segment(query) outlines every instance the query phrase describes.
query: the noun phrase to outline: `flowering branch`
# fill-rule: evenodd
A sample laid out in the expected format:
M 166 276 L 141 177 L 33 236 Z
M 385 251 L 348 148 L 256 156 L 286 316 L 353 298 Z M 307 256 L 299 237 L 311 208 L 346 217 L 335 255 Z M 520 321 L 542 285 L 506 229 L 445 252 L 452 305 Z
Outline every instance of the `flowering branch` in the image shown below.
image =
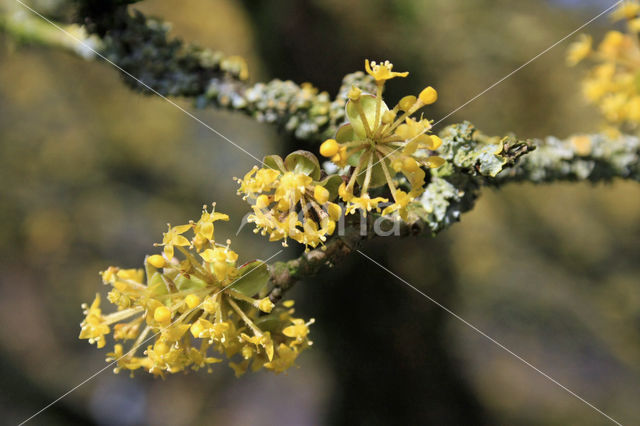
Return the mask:
M 433 176 L 419 202 L 412 205 L 410 220 L 400 222 L 399 232 L 394 235 L 401 237 L 436 233 L 459 221 L 461 214 L 471 210 L 482 186 L 498 186 L 508 183 L 520 182 L 549 183 L 557 181 L 589 181 L 594 183 L 619 178 L 640 181 L 640 137 L 624 135 L 614 139 L 599 134 L 575 136 L 562 140 L 552 137 L 527 141 L 520 141 L 512 136 L 500 140 L 482 135 L 469 122 L 458 125 L 449 126 L 439 134 L 444 142 L 438 154 L 447 160 L 450 166 L 438 171 L 439 176 Z M 326 245 L 326 250 L 315 249 L 305 253 L 298 258 L 285 262 L 276 262 L 271 267 L 271 280 L 273 287 L 270 293 L 271 300 L 275 303 L 298 281 L 318 273 L 338 263 L 356 249 L 362 241 L 376 236 L 370 228 L 377 216 L 372 216 L 367 223 L 369 229 L 361 233 L 359 223 L 353 222 L 347 225 L 344 235 L 331 238 Z
M 436 234 L 460 220 L 461 214 L 472 209 L 482 187 L 522 181 L 540 182 L 589 180 L 593 182 L 621 177 L 640 181 L 640 139 L 627 135 L 612 140 L 600 135 L 573 137 L 563 141 L 549 136 L 545 141 L 486 136 L 466 122 L 445 128 L 438 136 L 431 133 L 433 122 L 417 112 L 437 101 L 439 93 L 429 85 L 418 94 L 405 96 L 393 107 L 382 99 L 386 81 L 407 76 L 409 72 L 395 72 L 390 62 L 365 62 L 366 75 L 360 71 L 346 76 L 335 100 L 307 84 L 276 80 L 250 85 L 245 60 L 168 38 L 168 25 L 127 9 L 132 0 L 83 0 L 78 2 L 82 26 L 64 26 L 77 43 L 66 41 L 28 17 L 0 21 L 9 32 L 22 39 L 64 48 L 90 59 L 95 51 L 127 72 L 126 83 L 139 92 L 193 98 L 198 107 L 211 106 L 243 112 L 260 121 L 271 123 L 303 140 L 323 142 L 318 151 L 329 160 L 322 164 L 312 152 L 296 151 L 283 158 L 272 154 L 238 180 L 238 194 L 250 202 L 253 213 L 247 220 L 272 241 L 295 241 L 305 246 L 305 253 L 296 259 L 267 265 L 262 260 L 239 265 L 237 253 L 214 239 L 214 222 L 229 219 L 226 215 L 205 208 L 199 221 L 172 227 L 164 234 L 162 254 L 148 255 L 141 270 L 111 267 L 102 273 L 103 282 L 113 287 L 107 299 L 119 310 L 103 315 L 98 294 L 92 304 L 86 306 L 80 337 L 103 347 L 109 334 L 117 341 L 136 340 L 129 352 L 118 342 L 108 358 L 129 371 L 141 368 L 156 375 L 209 367 L 222 359 L 209 356 L 213 352 L 226 358 L 237 374 L 264 368 L 279 373 L 292 366 L 299 353 L 312 345 L 307 336 L 312 322 L 293 317 L 292 300 L 275 305 L 296 282 L 337 264 L 353 252 L 362 241 L 375 237 L 383 220 L 392 225 L 396 236 Z M 141 348 L 152 337 L 155 343 Z
M 421 197 L 409 205 L 407 218 L 398 222 L 398 227 L 393 236 L 404 237 L 425 234 L 433 235 L 460 220 L 461 214 L 472 209 L 482 186 L 498 183 L 497 174 L 511 170 L 521 157 L 535 148 L 532 142 L 519 140 L 512 136 L 500 139 L 488 137 L 477 131 L 471 123 L 449 126 L 440 133 L 442 144 L 437 153 L 447 161 L 446 165 L 434 170 L 431 179 Z M 329 239 L 324 247 L 305 252 L 298 258 L 284 262 L 277 262 L 270 266 L 272 288 L 268 296 L 275 303 L 298 281 L 335 265 L 351 254 L 363 241 L 377 236 L 372 224 L 381 219 L 379 214 L 368 215 L 364 228 L 357 220 L 348 221 L 344 232 Z

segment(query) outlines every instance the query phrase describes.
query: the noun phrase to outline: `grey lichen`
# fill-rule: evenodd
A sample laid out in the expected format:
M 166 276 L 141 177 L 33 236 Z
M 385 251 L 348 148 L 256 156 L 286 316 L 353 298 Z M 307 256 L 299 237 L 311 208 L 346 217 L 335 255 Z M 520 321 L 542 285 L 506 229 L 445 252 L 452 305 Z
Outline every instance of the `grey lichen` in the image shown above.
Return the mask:
M 420 218 L 434 234 L 460 220 L 462 213 L 472 209 L 482 186 L 496 183 L 495 176 L 515 164 L 519 158 L 533 149 L 533 144 L 528 141 L 521 141 L 512 136 L 502 138 L 486 136 L 476 130 L 471 123 L 465 122 L 460 124 L 449 126 L 440 133 L 443 143 L 437 154 L 448 161 L 445 165 L 432 171 L 432 177 L 423 194 L 412 207 L 412 214 Z
M 412 212 L 425 222 L 430 230 L 435 233 L 450 226 L 454 223 L 460 220 L 462 212 L 471 208 L 463 209 L 463 201 L 471 196 L 472 200 L 466 200 L 472 204 L 474 198 L 473 194 L 478 188 L 458 188 L 448 181 L 446 179 L 435 177 L 426 188 L 425 191 L 417 201 L 420 208 L 413 208 Z
M 503 170 L 514 163 L 519 157 L 534 149 L 533 144 L 527 141 L 521 141 L 513 136 L 501 137 L 490 137 L 480 133 L 469 121 L 446 127 L 439 135 L 443 139 L 443 144 L 438 151 L 439 155 L 447 161 L 447 166 L 437 170 L 436 174 L 443 177 L 462 172 L 474 176 L 495 177 Z
M 288 132 L 294 134 L 297 139 L 317 141 L 325 139 L 334 134 L 338 126 L 344 122 L 345 118 L 344 108 L 346 100 L 346 94 L 352 84 L 373 91 L 373 79 L 361 72 L 345 75 L 341 88 L 333 101 L 327 92 L 320 92 L 309 83 L 297 84 L 291 81 L 273 80 L 267 83 L 259 83 L 243 89 L 236 85 L 226 84 L 216 79 L 211 80 L 206 95 L 208 101 L 219 105 L 247 113 L 259 121 L 274 124 Z
M 501 172 L 497 177 L 499 183 L 523 181 L 538 183 L 546 183 L 560 180 L 569 181 L 587 180 L 592 182 L 607 181 L 616 178 L 622 178 L 640 181 L 640 140 L 637 136 L 623 135 L 613 138 L 599 134 L 574 136 L 563 140 L 553 137 L 548 137 L 543 140 L 534 140 L 535 151 L 521 159 L 515 167 Z

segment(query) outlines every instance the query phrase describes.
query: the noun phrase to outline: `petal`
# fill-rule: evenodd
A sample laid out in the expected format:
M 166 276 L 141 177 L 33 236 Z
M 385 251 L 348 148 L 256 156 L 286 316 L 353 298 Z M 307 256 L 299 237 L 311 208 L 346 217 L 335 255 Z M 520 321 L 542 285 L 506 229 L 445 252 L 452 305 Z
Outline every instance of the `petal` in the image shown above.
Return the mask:
M 207 239 L 211 240 L 213 238 L 214 228 L 213 223 L 204 223 L 200 224 L 200 234 Z
M 212 262 L 216 260 L 216 258 L 215 253 L 213 249 L 207 249 L 201 253 L 200 254 L 200 255 L 204 260 L 208 262 Z
M 181 234 L 187 231 L 192 228 L 192 225 L 188 224 L 184 224 L 186 225 L 181 225 L 173 227 L 172 230 L 173 232 L 177 234 Z
M 190 244 L 189 240 L 183 236 L 179 235 L 176 235 L 173 239 L 173 245 L 182 246 L 186 246 Z

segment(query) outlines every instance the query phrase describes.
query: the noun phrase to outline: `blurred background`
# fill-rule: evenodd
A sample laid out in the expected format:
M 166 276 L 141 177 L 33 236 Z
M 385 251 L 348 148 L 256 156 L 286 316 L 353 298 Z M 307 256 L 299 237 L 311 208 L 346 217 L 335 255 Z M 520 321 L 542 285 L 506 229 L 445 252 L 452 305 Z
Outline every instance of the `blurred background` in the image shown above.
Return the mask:
M 160 98 L 140 96 L 124 87 L 117 72 L 105 63 L 90 62 L 47 48 L 19 45 L 0 33 L 0 417 L 9 424 L 18 423 L 103 367 L 106 352 L 77 339 L 82 305 L 103 289 L 97 273 L 112 264 L 137 268 L 170 222 L 176 224 L 199 216 L 202 205 L 216 200 L 219 210 L 231 214 L 232 222 L 216 227 L 217 238 L 231 238 L 242 259 L 267 258 L 281 247 L 244 230 L 234 235 L 248 206 L 236 195 L 233 179 L 253 166 L 250 158 Z M 160 379 L 103 372 L 33 420 L 33 424 L 167 425 L 466 424 L 606 424 L 607 420 L 362 257 L 354 256 L 326 274 L 299 284 L 290 295 L 297 300 L 298 315 L 318 321 L 312 328 L 314 345 L 285 376 L 262 372 L 237 379 L 223 364 L 210 375 L 203 372 Z M 475 209 L 439 237 L 375 241 L 363 247 L 365 252 L 622 423 L 640 420 L 640 185 L 629 181 L 606 185 L 558 184 L 551 186 L 515 185 L 496 191 L 486 189 Z M 134 7 L 173 23 L 173 35 L 248 59 L 253 82 L 276 78 L 310 82 L 334 95 L 343 74 L 362 69 L 365 58 L 391 60 L 399 71 L 410 70 L 409 78 L 393 81 L 386 89 L 391 102 L 431 84 L 439 90 L 440 100 L 425 113 L 439 119 L 613 3 L 609 1 L 477 0 L 315 1 L 149 0 Z M 598 131 L 598 115 L 581 100 L 579 79 L 584 70 L 565 67 L 565 42 L 447 120 L 448 124 L 468 119 L 489 135 L 513 132 L 524 138 Z M 302 145 L 247 117 L 204 109 L 196 115 L 258 157 L 271 153 L 283 154 Z M 30 1 L 48 16 L 55 16 L 61 1 Z M 597 37 L 613 24 L 603 17 L 587 29 Z M 280 261 L 298 255 L 298 247 L 280 254 Z

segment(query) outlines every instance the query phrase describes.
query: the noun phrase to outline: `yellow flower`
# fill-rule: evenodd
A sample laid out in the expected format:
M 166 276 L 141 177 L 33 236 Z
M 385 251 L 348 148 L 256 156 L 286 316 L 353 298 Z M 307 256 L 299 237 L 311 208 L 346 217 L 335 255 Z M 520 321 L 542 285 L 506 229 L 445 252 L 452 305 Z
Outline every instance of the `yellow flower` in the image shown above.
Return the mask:
M 232 274 L 238 257 L 237 253 L 229 249 L 229 247 L 215 247 L 212 249 L 210 248 L 203 251 L 200 255 L 205 261 L 209 263 L 210 267 L 217 278 L 222 281 Z
M 168 231 L 163 234 L 163 240 L 160 246 L 164 246 L 164 254 L 168 259 L 172 259 L 174 256 L 174 246 L 187 246 L 191 244 L 188 239 L 181 235 L 192 228 L 192 225 L 183 225 L 172 227 L 168 223 Z
M 193 225 L 195 234 L 192 242 L 198 250 L 200 250 L 214 239 L 214 222 L 220 220 L 227 221 L 229 220 L 229 216 L 225 214 L 215 212 L 215 204 L 214 202 L 212 212 L 208 212 L 207 205 L 203 206 L 203 211 L 200 219 Z
M 410 73 L 406 72 L 392 72 L 393 64 L 387 60 L 378 64 L 374 60 L 370 63 L 368 59 L 365 62 L 365 68 L 366 72 L 370 75 L 377 81 L 383 81 L 397 77 L 405 77 Z
M 342 194 L 349 194 L 344 197 L 345 200 L 348 200 L 348 205 L 346 209 L 346 214 L 352 214 L 358 210 L 362 210 L 365 216 L 369 212 L 373 210 L 380 212 L 379 204 L 388 202 L 388 199 L 380 197 L 370 198 L 368 193 L 366 193 L 361 197 L 357 197 L 353 195 L 347 187 L 346 187 L 343 182 L 342 187 L 343 189 Z
M 109 295 L 109 301 L 117 306 L 115 311 L 104 316 L 100 307 L 100 295 L 96 296 L 91 306 L 83 305 L 85 317 L 81 324 L 80 339 L 87 339 L 101 348 L 106 344 L 106 336 L 113 330 L 113 337 L 118 341 L 135 341 L 127 351 L 119 342 L 107 356 L 109 361 L 117 361 L 116 372 L 123 370 L 144 370 L 156 376 L 203 368 L 210 371 L 212 365 L 221 362 L 225 356 L 230 360 L 229 365 L 238 373 L 246 371 L 250 366 L 253 372 L 264 367 L 279 372 L 294 361 L 301 351 L 309 347 L 308 328 L 295 331 L 290 327 L 302 324 L 306 327 L 312 323 L 293 317 L 292 305 L 275 306 L 268 297 L 255 297 L 265 290 L 269 279 L 268 268 L 263 262 L 253 261 L 240 267 L 236 266 L 238 254 L 231 249 L 229 240 L 225 246 L 218 245 L 213 239 L 213 229 L 207 225 L 228 216 L 217 213 L 207 213 L 206 208 L 199 222 L 168 229 L 163 245 L 188 246 L 188 239 L 182 234 L 191 230 L 194 240 L 200 235 L 203 240 L 184 249 L 168 262 L 162 257 L 146 257 L 148 276 L 142 269 L 125 269 L 110 267 L 101 273 L 104 283 L 113 287 Z M 296 350 L 275 350 L 283 345 Z M 232 362 L 239 357 L 246 358 L 241 363 Z M 214 351 L 221 357 L 211 356 Z
M 241 339 L 253 345 L 257 348 L 255 349 L 262 348 L 267 356 L 269 361 L 273 360 L 274 349 L 274 345 L 269 332 L 267 332 L 252 336 L 250 336 L 245 333 L 240 334 Z
M 285 371 L 295 364 L 294 363 L 298 355 L 296 349 L 291 348 L 284 344 L 280 344 L 277 349 L 277 357 L 273 360 L 269 362 L 264 364 L 264 367 L 275 372 L 277 374 Z
M 289 345 L 294 346 L 306 343 L 309 330 L 308 326 L 314 323 L 316 321 L 312 318 L 311 320 L 305 323 L 305 321 L 301 319 L 292 319 L 293 325 L 287 327 L 282 330 L 283 334 L 288 337 L 297 339 Z
M 604 40 L 600 44 L 598 48 L 599 53 L 610 60 L 614 60 L 623 55 L 625 52 L 633 43 L 630 37 L 618 31 L 609 31 L 605 36 Z
M 588 156 L 591 152 L 591 141 L 589 137 L 585 135 L 578 136 L 574 136 L 570 141 L 577 155 L 582 156 Z
M 97 294 L 90 308 L 83 304 L 85 319 L 81 325 L 81 332 L 79 336 L 80 339 L 89 339 L 90 343 L 96 343 L 98 348 L 104 347 L 106 343 L 104 336 L 110 332 L 110 329 L 102 315 L 100 307 L 100 298 L 99 294 Z

